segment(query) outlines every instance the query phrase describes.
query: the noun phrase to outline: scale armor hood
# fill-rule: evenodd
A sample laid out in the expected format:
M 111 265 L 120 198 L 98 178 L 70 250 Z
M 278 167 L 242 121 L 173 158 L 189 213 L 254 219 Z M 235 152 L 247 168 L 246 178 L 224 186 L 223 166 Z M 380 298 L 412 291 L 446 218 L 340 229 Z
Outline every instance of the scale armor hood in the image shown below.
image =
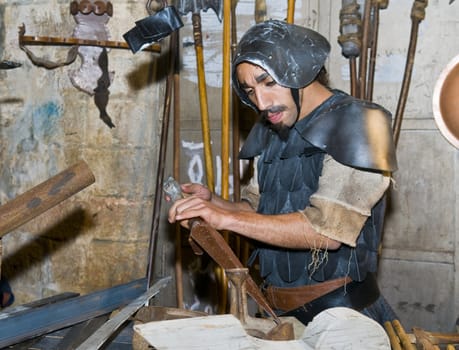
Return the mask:
M 243 62 L 247 62 L 257 65 L 266 71 L 278 84 L 291 89 L 299 89 L 308 85 L 314 80 L 324 65 L 330 51 L 330 44 L 322 35 L 310 29 L 281 21 L 277 20 L 269 20 L 254 26 L 245 33 L 238 44 L 232 65 L 233 69 L 232 78 L 235 91 L 244 103 L 256 110 L 256 106 L 250 101 L 244 90 L 239 87 L 236 72 L 237 65 Z

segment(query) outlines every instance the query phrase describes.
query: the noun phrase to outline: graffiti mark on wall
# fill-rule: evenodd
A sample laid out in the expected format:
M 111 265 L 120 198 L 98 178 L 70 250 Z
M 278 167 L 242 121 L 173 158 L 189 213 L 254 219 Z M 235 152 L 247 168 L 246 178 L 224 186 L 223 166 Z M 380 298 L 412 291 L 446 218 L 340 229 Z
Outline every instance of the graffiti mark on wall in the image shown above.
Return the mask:
M 184 153 L 187 158 L 186 164 L 186 171 L 187 177 L 190 182 L 199 183 L 203 184 L 205 181 L 204 161 L 203 150 L 204 146 L 203 142 L 182 141 L 182 146 Z M 215 193 L 221 194 L 222 172 L 222 163 L 220 154 L 215 156 L 216 174 Z M 231 173 L 229 176 L 229 195 L 231 196 L 233 193 L 233 176 Z M 228 162 L 231 163 L 231 158 Z

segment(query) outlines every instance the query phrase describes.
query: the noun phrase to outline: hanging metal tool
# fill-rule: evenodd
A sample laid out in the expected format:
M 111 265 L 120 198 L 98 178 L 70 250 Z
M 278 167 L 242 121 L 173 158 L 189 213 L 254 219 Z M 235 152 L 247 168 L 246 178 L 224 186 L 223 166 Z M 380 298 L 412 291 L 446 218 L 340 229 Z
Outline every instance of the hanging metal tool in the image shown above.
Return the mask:
M 338 41 L 342 48 L 342 55 L 349 59 L 350 79 L 350 94 L 356 98 L 359 94 L 357 76 L 357 59 L 360 55 L 362 42 L 361 40 L 362 32 L 362 22 L 359 10 L 360 7 L 356 0 L 342 0 L 342 8 L 340 12 L 340 36 L 338 37 Z
M 267 18 L 267 11 L 266 0 L 255 0 L 255 9 L 254 14 L 255 22 L 258 23 L 265 21 Z M 235 40 L 234 42 L 236 45 L 237 40 Z
M 173 137 L 173 176 L 178 179 L 180 178 L 180 98 L 180 32 L 177 30 L 175 43 L 176 45 L 175 52 L 176 52 L 174 64 L 174 74 L 173 93 L 174 103 L 173 114 L 174 118 Z M 181 225 L 176 222 L 175 229 L 175 266 L 176 288 L 176 292 L 177 308 L 184 308 L 183 301 L 182 256 L 182 242 Z
M 371 37 L 370 54 L 368 70 L 368 76 L 366 86 L 367 86 L 366 91 L 365 99 L 372 102 L 373 96 L 374 76 L 375 72 L 377 47 L 378 40 L 379 26 L 379 13 L 380 9 L 387 9 L 389 0 L 376 0 L 372 3 L 371 10 Z
M 410 39 L 402 86 L 398 103 L 395 116 L 393 128 L 395 146 L 397 146 L 405 107 L 410 85 L 412 72 L 414 64 L 414 60 L 417 42 L 418 31 L 420 22 L 425 18 L 425 10 L 428 4 L 428 0 L 415 0 L 412 7 L 411 14 L 412 25 L 411 30 Z
M 4 70 L 17 68 L 23 65 L 20 63 L 15 62 L 6 60 L 2 60 L 1 62 L 0 60 L 0 69 Z
M 201 23 L 201 11 L 207 12 L 208 9 L 212 9 L 216 14 L 220 22 L 222 10 L 221 1 L 211 0 L 179 0 L 176 4 L 176 8 L 181 15 L 186 15 L 191 12 L 192 14 L 193 31 L 196 57 L 198 80 L 199 95 L 201 115 L 201 122 L 204 147 L 204 153 L 206 173 L 207 185 L 209 189 L 214 190 L 214 177 L 212 157 L 211 142 L 207 96 L 207 92 L 205 75 L 202 34 Z
M 164 175 L 164 171 L 166 160 L 166 152 L 168 141 L 169 120 L 170 120 L 171 101 L 174 73 L 175 57 L 178 53 L 176 51 L 176 44 L 177 36 L 175 30 L 170 37 L 169 48 L 169 64 L 166 82 L 166 90 L 164 100 L 162 125 L 161 130 L 160 147 L 158 159 L 158 165 L 157 169 L 155 195 L 153 209 L 153 213 L 152 226 L 150 234 L 149 249 L 147 276 L 147 286 L 150 287 L 153 282 L 154 262 L 159 225 L 160 214 L 162 198 L 162 190 Z
M 359 65 L 359 98 L 364 99 L 366 92 L 367 67 L 367 61 L 369 42 L 370 30 L 371 18 L 370 20 L 371 12 L 371 5 L 373 0 L 365 0 L 364 12 L 363 17 L 363 23 L 362 44 Z

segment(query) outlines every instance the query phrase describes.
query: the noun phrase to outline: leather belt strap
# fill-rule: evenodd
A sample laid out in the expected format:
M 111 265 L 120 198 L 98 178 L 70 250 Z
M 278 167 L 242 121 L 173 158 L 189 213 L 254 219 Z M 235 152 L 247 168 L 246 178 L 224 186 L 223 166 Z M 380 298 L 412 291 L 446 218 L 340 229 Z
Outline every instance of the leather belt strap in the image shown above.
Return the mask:
M 280 287 L 270 286 L 264 289 L 264 293 L 268 301 L 273 308 L 286 312 L 297 308 L 337 289 L 353 281 L 349 276 L 344 277 L 312 285 L 303 286 L 286 288 Z

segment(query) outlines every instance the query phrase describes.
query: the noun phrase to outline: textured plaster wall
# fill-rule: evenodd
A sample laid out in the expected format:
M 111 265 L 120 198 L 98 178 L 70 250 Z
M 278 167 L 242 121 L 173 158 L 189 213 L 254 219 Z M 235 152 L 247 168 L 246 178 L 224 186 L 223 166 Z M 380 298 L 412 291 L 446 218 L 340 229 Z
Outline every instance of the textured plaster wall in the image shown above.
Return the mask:
M 91 98 L 71 85 L 67 73 L 79 63 L 52 71 L 34 66 L 17 46 L 17 27 L 24 21 L 28 32 L 44 35 L 70 34 L 75 24 L 68 12 L 69 3 L 54 1 L 4 2 L 0 3 L 0 58 L 20 61 L 24 66 L 13 71 L 0 71 L 0 154 L 2 161 L 0 181 L 0 202 L 4 203 L 83 157 L 96 175 L 96 183 L 76 196 L 4 238 L 4 268 L 10 275 L 20 301 L 31 300 L 68 290 L 86 292 L 144 276 L 151 219 L 164 88 L 160 58 L 143 53 L 134 55 L 128 51 L 111 50 L 109 54 L 110 69 L 115 71 L 108 110 L 117 127 L 110 131 L 98 118 L 98 112 Z M 425 20 L 420 25 L 413 75 L 398 149 L 399 169 L 394 175 L 378 276 L 383 293 L 396 310 L 407 329 L 418 326 L 431 330 L 452 331 L 459 313 L 457 263 L 458 229 L 458 151 L 445 140 L 436 127 L 432 112 L 432 95 L 435 83 L 444 66 L 459 53 L 459 45 L 456 39 L 459 20 L 459 4 L 443 0 L 429 1 Z M 374 100 L 395 114 L 402 81 L 411 25 L 411 0 L 389 1 L 389 8 L 380 12 L 380 33 L 376 68 Z M 181 38 L 182 64 L 180 84 L 181 92 L 181 181 L 197 181 L 205 183 L 195 58 L 190 16 L 185 16 Z M 216 192 L 220 191 L 221 95 L 221 24 L 211 10 L 202 14 L 205 62 L 216 186 Z M 333 86 L 349 92 L 348 62 L 342 57 L 338 42 L 340 1 L 305 0 L 296 2 L 295 22 L 318 30 L 331 40 L 332 51 L 327 65 Z M 145 16 L 144 3 L 115 1 L 113 18 L 108 23 L 113 39 L 119 39 L 133 25 L 134 21 Z M 209 272 L 208 267 L 193 261 L 184 263 L 185 305 L 189 308 L 212 311 L 212 303 L 195 293 L 196 282 Z M 172 274 L 174 248 L 162 215 L 157 275 Z M 238 37 L 253 23 L 254 0 L 240 0 L 237 7 Z M 286 13 L 287 1 L 266 0 L 269 18 L 283 19 Z M 50 57 L 65 56 L 66 49 L 53 47 L 35 47 L 34 51 Z M 174 303 L 173 287 L 168 292 L 159 294 L 160 304 Z M 250 123 L 253 117 L 243 114 L 240 123 Z M 207 286 L 214 288 L 214 281 L 206 280 Z

